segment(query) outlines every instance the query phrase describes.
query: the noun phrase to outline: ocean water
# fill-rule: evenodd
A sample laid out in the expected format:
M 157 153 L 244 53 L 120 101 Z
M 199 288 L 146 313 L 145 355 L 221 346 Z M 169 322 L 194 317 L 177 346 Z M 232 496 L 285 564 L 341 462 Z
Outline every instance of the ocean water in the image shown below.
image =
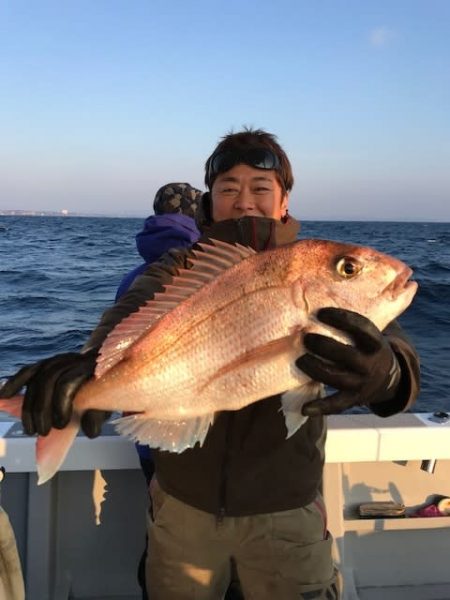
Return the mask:
M 131 268 L 142 262 L 136 251 L 134 237 L 141 227 L 143 219 L 110 218 L 9 216 L 0 218 L 0 378 L 8 376 L 24 365 L 59 352 L 78 350 L 98 321 L 104 309 L 111 304 L 122 276 Z M 421 412 L 440 410 L 450 411 L 450 395 L 448 378 L 450 374 L 450 223 L 303 222 L 301 237 L 318 237 L 368 245 L 402 259 L 412 267 L 420 287 L 413 304 L 400 318 L 400 322 L 418 350 L 422 367 L 422 389 L 414 411 Z

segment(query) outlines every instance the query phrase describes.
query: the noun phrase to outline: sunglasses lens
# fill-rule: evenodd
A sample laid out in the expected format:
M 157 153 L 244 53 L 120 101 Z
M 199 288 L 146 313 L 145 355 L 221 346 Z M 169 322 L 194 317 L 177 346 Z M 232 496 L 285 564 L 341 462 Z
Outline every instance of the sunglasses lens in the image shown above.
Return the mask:
M 242 152 L 228 151 L 220 152 L 213 157 L 210 163 L 209 170 L 209 177 L 210 179 L 220 173 L 226 172 L 234 166 L 238 164 L 243 163 L 256 168 L 268 170 L 279 169 L 280 165 L 278 158 L 270 149 L 262 148 L 254 148 Z
M 256 168 L 264 169 L 268 170 L 275 169 L 279 169 L 279 162 L 277 157 L 271 150 L 265 149 L 252 149 L 245 153 L 243 158 L 246 163 Z
M 237 164 L 238 161 L 235 153 L 229 152 L 218 153 L 218 154 L 212 158 L 210 166 L 210 175 L 213 176 L 227 171 Z

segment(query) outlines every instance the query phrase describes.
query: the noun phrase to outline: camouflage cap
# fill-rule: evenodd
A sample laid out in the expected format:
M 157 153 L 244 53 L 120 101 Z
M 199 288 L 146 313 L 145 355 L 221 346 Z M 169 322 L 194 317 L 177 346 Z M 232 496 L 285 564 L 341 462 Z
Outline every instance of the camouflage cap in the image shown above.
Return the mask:
M 202 195 L 201 191 L 193 187 L 188 183 L 170 183 L 161 187 L 156 193 L 153 206 L 155 215 L 171 213 L 180 213 L 190 217 L 194 218 Z

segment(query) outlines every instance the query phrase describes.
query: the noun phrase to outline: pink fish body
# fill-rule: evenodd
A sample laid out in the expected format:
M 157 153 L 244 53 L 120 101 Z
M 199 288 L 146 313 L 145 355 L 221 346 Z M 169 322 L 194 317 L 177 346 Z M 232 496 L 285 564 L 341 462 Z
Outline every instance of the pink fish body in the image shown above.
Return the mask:
M 302 341 L 304 333 L 317 332 L 348 342 L 341 334 L 316 320 L 314 315 L 321 307 L 334 306 L 359 312 L 373 321 L 381 330 L 407 308 L 416 293 L 417 283 L 408 280 L 413 272 L 400 261 L 369 248 L 323 240 L 304 240 L 257 254 L 251 249 L 215 241 L 196 252 L 192 269 L 182 269 L 164 291 L 117 325 L 104 342 L 97 365 L 95 377 L 81 388 L 75 399 L 73 420 L 65 430 L 52 430 L 49 435 L 38 440 L 37 457 L 40 484 L 49 479 L 60 466 L 78 430 L 81 414 L 89 408 L 138 413 L 117 421 L 118 431 L 144 444 L 176 452 L 203 442 L 216 413 L 223 410 L 237 410 L 266 397 L 283 393 L 282 404 L 288 436 L 294 434 L 306 419 L 301 413 L 302 405 L 320 395 L 323 387 L 296 368 L 294 360 L 304 352 Z M 0 401 L 0 410 L 21 415 L 21 398 Z

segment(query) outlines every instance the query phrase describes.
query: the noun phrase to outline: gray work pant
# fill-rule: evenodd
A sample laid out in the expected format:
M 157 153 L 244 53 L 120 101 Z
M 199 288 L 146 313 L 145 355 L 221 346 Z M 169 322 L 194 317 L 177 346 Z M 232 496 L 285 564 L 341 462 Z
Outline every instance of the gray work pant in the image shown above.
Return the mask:
M 331 555 L 332 538 L 326 528 L 326 514 L 321 496 L 306 507 L 281 512 L 242 517 L 225 517 L 220 522 L 214 515 L 201 511 L 183 503 L 162 491 L 157 485 L 152 485 L 153 519 L 149 517 L 148 524 L 149 550 L 146 568 L 147 587 L 150 600 L 221 600 L 227 589 L 230 577 L 230 558 L 234 559 L 245 600 L 338 600 L 340 596 L 337 574 Z

